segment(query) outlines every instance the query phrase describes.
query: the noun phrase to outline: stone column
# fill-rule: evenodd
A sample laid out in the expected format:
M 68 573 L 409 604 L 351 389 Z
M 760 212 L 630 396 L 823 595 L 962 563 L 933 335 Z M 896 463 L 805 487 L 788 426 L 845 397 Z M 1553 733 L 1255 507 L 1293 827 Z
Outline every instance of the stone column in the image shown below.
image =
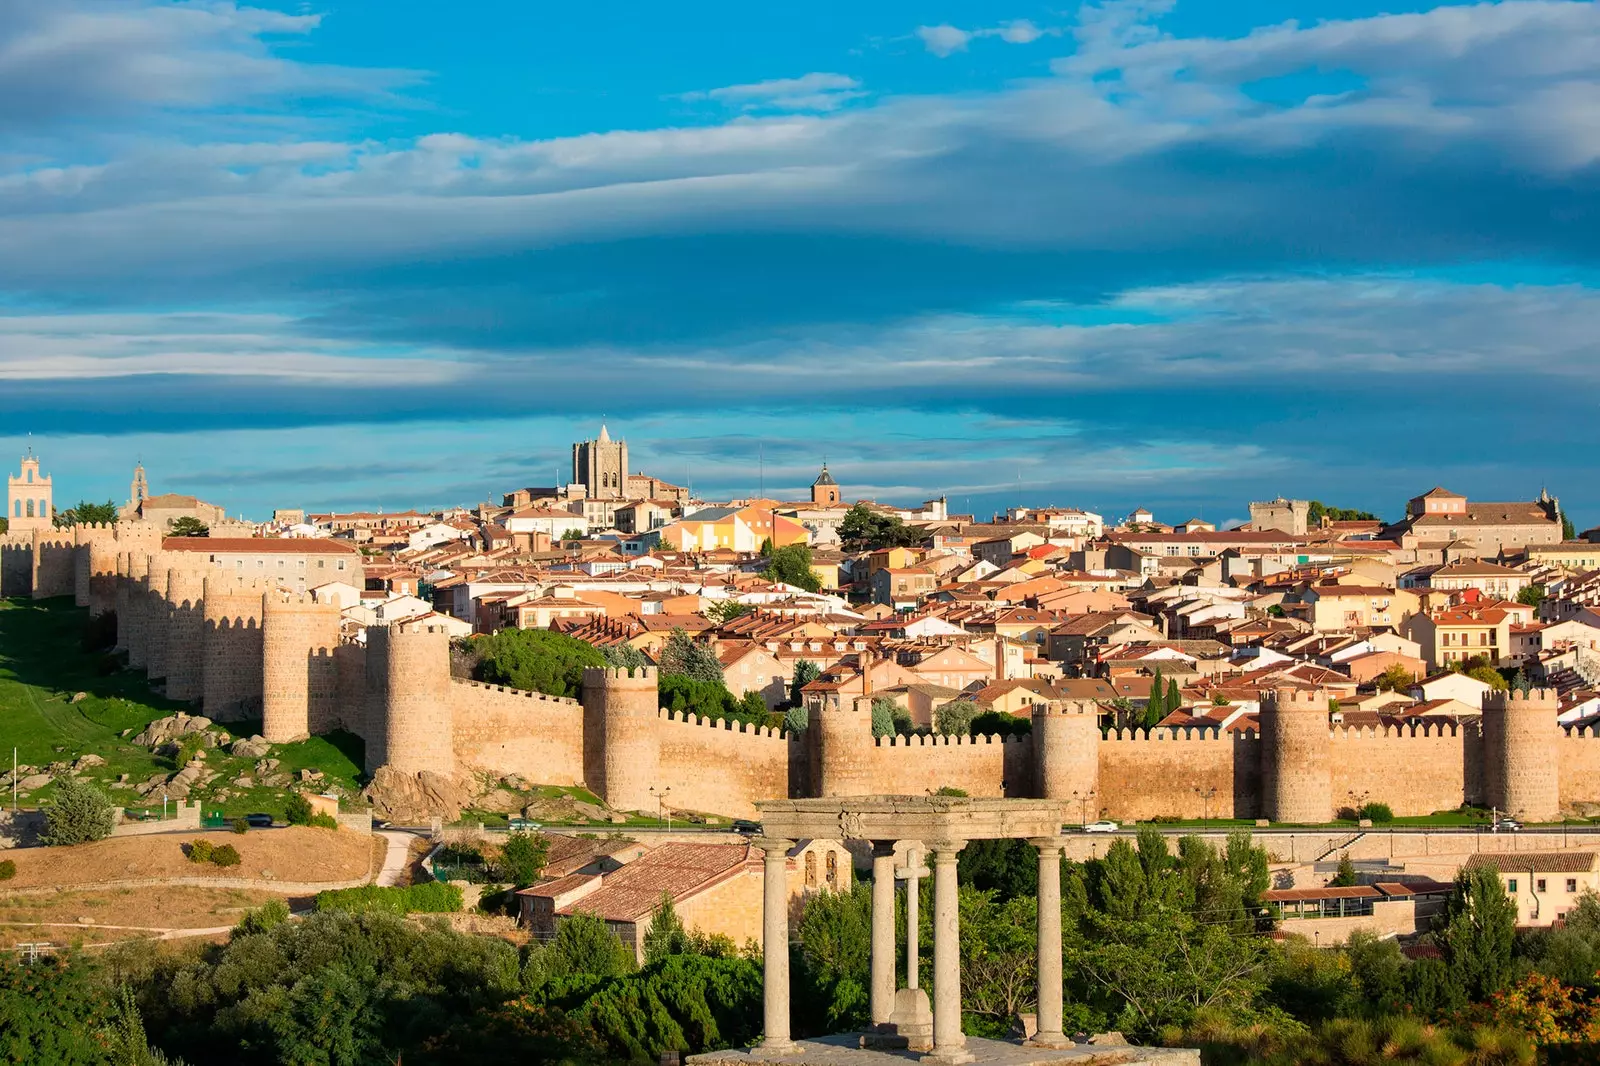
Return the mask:
M 790 1001 L 787 854 L 795 842 L 787 839 L 761 838 L 756 843 L 764 852 L 763 942 L 764 954 L 764 1050 L 781 1053 L 795 1048 L 790 1036 Z
M 906 950 L 907 954 L 906 989 L 918 990 L 920 975 L 919 939 L 920 933 L 920 878 L 928 875 L 930 871 L 923 867 L 921 851 L 913 845 L 906 853 L 906 867 L 896 871 L 896 876 L 905 880 L 907 889 L 906 924 Z
M 870 989 L 870 1014 L 873 1027 L 883 1027 L 889 1023 L 894 1009 L 896 941 L 895 914 L 894 841 L 874 841 L 872 847 L 872 891 Z
M 943 1063 L 963 1063 L 972 1061 L 973 1057 L 965 1048 L 966 1041 L 961 1026 L 957 857 L 965 841 L 939 841 L 930 844 L 934 873 L 934 1006 L 933 1051 L 924 1057 L 924 1061 Z
M 1063 992 L 1060 865 L 1062 851 L 1060 838 L 1048 837 L 1031 841 L 1038 849 L 1039 874 L 1038 885 L 1037 949 L 1038 953 L 1037 1032 L 1029 1042 L 1033 1046 L 1056 1048 L 1069 1046 L 1070 1042 L 1063 1033 Z

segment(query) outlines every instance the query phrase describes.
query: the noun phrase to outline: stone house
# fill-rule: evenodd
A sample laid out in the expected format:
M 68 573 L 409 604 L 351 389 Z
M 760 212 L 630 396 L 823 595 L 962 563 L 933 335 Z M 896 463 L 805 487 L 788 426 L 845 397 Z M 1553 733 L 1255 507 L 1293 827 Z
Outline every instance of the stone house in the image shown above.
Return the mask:
M 1549 927 L 1575 907 L 1581 894 L 1600 890 L 1600 851 L 1562 851 L 1557 852 L 1530 852 L 1486 853 L 1474 855 L 1465 865 L 1466 869 L 1488 868 L 1496 871 L 1507 894 L 1517 904 L 1517 926 L 1522 927 Z

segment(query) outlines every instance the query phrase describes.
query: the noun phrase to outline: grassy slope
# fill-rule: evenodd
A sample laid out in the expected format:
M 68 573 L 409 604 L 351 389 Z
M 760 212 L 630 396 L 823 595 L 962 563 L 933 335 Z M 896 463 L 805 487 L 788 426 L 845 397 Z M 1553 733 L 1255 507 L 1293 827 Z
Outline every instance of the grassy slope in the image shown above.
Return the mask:
M 93 753 L 108 763 L 82 776 L 103 786 L 115 803 L 133 807 L 145 804 L 131 788 L 116 788 L 113 782 L 124 772 L 135 785 L 157 773 L 172 774 L 177 768 L 172 760 L 128 743 L 119 733 L 141 731 L 150 721 L 195 708 L 151 693 L 142 672 L 123 669 L 111 655 L 83 652 L 80 639 L 88 614 L 65 599 L 42 601 L 0 600 L 0 760 L 8 762 L 14 745 L 19 763 L 39 767 Z M 285 773 L 313 767 L 353 794 L 357 790 L 361 767 L 361 740 L 348 734 L 333 734 L 273 748 Z M 281 815 L 288 792 L 257 787 L 234 795 L 220 805 L 205 804 L 229 815 L 260 811 Z M 254 766 L 254 760 L 235 759 L 215 750 L 207 752 L 206 765 L 222 772 L 208 788 L 192 795 L 202 800 Z M 259 723 L 229 723 L 224 726 L 231 734 L 247 736 L 259 730 Z M 24 799 L 24 805 L 35 804 L 51 792 L 49 786 Z M 74 705 L 70 698 L 79 691 L 88 695 Z M 160 792 L 156 793 L 154 807 L 160 808 Z

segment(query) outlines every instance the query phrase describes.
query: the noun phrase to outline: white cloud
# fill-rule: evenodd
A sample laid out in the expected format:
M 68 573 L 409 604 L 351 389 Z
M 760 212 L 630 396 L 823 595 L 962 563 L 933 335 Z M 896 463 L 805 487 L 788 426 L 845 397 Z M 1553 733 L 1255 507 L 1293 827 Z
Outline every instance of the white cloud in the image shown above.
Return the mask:
M 940 58 L 945 58 L 957 52 L 966 51 L 970 42 L 976 38 L 997 38 L 1009 44 L 1028 44 L 1046 35 L 1059 35 L 1059 29 L 1042 29 L 1027 19 L 1018 19 L 992 27 L 969 30 L 962 29 L 949 24 L 916 27 L 915 33 L 922 41 L 928 52 Z
M 864 97 L 859 80 L 843 74 L 820 72 L 812 72 L 796 78 L 773 79 L 755 83 L 728 86 L 701 92 L 684 93 L 680 98 L 689 101 L 710 100 L 744 111 L 800 111 L 823 112 L 836 110 L 851 100 Z

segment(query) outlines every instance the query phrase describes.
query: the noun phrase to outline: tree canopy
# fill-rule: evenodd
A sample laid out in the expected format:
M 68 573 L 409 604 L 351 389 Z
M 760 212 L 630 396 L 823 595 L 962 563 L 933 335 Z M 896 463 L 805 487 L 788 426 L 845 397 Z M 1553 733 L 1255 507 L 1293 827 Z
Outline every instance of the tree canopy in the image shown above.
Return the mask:
M 507 628 L 490 635 L 470 638 L 471 647 L 481 656 L 474 671 L 478 680 L 558 697 L 576 698 L 581 696 L 584 667 L 604 667 L 608 663 L 600 651 L 586 642 L 549 630 Z
M 762 576 L 771 581 L 784 583 L 810 592 L 817 592 L 822 586 L 821 579 L 812 568 L 813 557 L 811 548 L 806 543 L 794 543 L 778 549 L 770 554 L 768 566 Z
M 103 505 L 80 500 L 75 506 L 56 512 L 52 523 L 58 528 L 65 528 L 78 525 L 97 524 L 105 525 L 117 523 L 120 509 L 109 499 Z
M 1308 509 L 1308 522 L 1313 525 L 1319 524 L 1325 516 L 1330 521 L 1382 521 L 1377 515 L 1368 511 L 1327 506 L 1320 501 L 1312 500 Z
M 682 627 L 675 627 L 669 635 L 658 656 L 659 671 L 663 679 L 671 676 L 680 675 L 695 681 L 724 683 L 724 672 L 720 661 L 710 646 L 694 641 Z
M 170 522 L 168 531 L 169 535 L 176 537 L 208 537 L 210 532 L 209 527 L 197 518 L 190 516 L 181 516 Z
M 858 503 L 849 510 L 839 526 L 839 533 L 842 546 L 849 551 L 877 550 L 892 547 L 910 547 L 921 543 L 923 535 L 920 531 L 907 525 L 898 516 L 881 514 L 862 503 Z

